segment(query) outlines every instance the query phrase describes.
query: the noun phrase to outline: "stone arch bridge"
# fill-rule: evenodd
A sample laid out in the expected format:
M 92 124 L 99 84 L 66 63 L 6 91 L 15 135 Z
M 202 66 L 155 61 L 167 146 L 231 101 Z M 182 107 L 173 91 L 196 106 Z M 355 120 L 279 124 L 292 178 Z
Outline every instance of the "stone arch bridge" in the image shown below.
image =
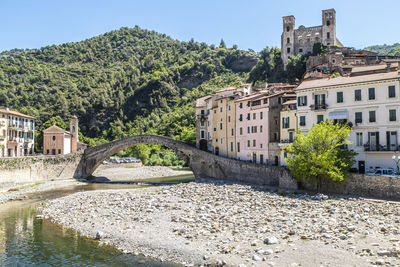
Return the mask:
M 196 178 L 211 178 L 264 185 L 285 187 L 289 188 L 293 180 L 287 170 L 281 167 L 250 163 L 221 157 L 196 148 L 185 143 L 168 137 L 153 135 L 137 135 L 86 149 L 83 154 L 81 159 L 75 172 L 74 177 L 80 179 L 85 179 L 91 176 L 98 166 L 106 159 L 122 150 L 139 144 L 150 143 L 160 144 L 174 151 L 186 162 L 193 172 Z

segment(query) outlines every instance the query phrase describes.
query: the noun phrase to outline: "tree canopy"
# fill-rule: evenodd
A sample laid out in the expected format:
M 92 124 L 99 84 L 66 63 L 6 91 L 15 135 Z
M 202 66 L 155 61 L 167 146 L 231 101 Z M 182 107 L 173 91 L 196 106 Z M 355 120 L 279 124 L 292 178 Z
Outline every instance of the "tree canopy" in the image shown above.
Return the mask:
M 323 181 L 329 180 L 338 182 L 343 181 L 344 178 L 349 177 L 349 171 L 351 167 L 355 162 L 354 157 L 356 154 L 355 152 L 346 148 L 351 142 L 347 140 L 352 130 L 348 125 L 340 125 L 327 121 L 315 124 L 309 130 L 307 134 L 304 134 L 299 130 L 293 143 L 288 145 L 284 151 L 289 154 L 286 159 L 289 169 L 292 174 L 298 181 L 302 181 L 320 190 Z

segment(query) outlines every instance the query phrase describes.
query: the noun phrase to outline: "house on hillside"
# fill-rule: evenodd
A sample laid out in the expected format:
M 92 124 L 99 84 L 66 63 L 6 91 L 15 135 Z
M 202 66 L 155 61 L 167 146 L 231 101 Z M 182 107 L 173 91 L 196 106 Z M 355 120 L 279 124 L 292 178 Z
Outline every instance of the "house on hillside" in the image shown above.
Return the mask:
M 51 126 L 43 131 L 43 154 L 48 155 L 63 155 L 76 152 L 82 150 L 86 148 L 86 144 L 79 142 L 78 127 L 78 120 L 76 116 L 73 116 L 70 121 L 70 126 L 71 132 L 67 131 L 55 125 Z

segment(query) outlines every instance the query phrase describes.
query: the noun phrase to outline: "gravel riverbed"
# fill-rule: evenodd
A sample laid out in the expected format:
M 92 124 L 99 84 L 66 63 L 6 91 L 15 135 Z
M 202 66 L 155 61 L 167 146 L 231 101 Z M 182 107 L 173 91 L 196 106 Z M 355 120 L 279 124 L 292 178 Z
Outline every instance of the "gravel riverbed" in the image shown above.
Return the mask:
M 275 193 L 262 187 L 224 183 L 215 181 L 136 189 L 81 192 L 50 201 L 41 209 L 44 216 L 56 222 L 79 231 L 83 234 L 116 246 L 125 252 L 144 255 L 187 265 L 252 266 L 370 266 L 377 265 L 400 266 L 400 203 L 360 199 L 337 199 L 322 195 L 312 196 L 305 194 L 286 194 L 282 191 Z

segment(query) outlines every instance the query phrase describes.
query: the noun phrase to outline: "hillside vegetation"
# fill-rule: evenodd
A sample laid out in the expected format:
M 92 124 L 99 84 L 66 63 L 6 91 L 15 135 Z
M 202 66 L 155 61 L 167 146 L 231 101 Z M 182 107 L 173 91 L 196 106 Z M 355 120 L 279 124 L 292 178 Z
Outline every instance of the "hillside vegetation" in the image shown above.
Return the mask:
M 216 47 L 194 41 L 184 42 L 175 40 L 165 35 L 135 27 L 136 28 L 124 28 L 82 41 L 27 50 L 11 50 L 0 54 L 0 106 L 5 106 L 36 117 L 39 130 L 50 122 L 62 125 L 72 115 L 77 115 L 80 120 L 80 129 L 87 143 L 94 145 L 136 134 L 148 133 L 171 136 L 193 144 L 195 137 L 195 115 L 194 107 L 195 99 L 227 85 L 238 85 L 247 80 L 249 71 L 257 63 L 258 57 L 252 53 L 232 48 Z M 165 156 L 158 146 L 139 146 L 128 153 L 139 155 L 146 161 L 152 160 L 154 165 Z M 37 142 L 37 149 L 40 153 L 42 143 Z M 38 132 L 38 140 L 41 140 L 41 131 Z
M 385 45 L 387 44 L 381 45 L 377 45 L 366 47 L 365 49 L 370 51 L 378 53 L 380 55 L 381 55 L 400 56 L 400 43 L 396 43 L 392 45 Z

